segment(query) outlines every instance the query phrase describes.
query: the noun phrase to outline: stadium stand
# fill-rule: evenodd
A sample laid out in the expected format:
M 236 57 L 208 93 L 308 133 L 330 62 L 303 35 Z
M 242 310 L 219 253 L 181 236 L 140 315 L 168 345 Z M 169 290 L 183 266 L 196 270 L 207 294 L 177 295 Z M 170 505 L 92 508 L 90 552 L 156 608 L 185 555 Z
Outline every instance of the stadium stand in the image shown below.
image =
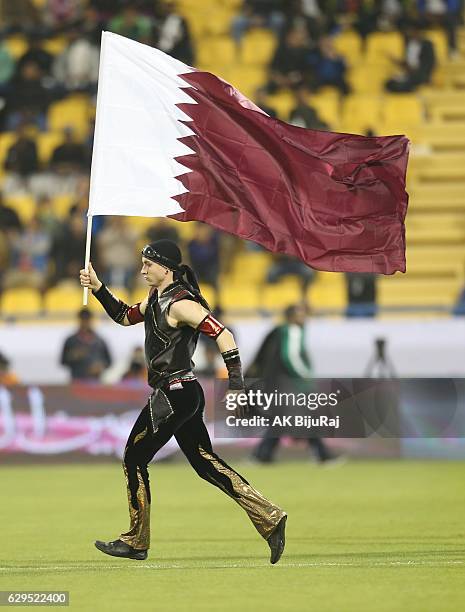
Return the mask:
M 410 200 L 407 221 L 407 273 L 378 279 L 378 303 L 380 307 L 411 308 L 429 306 L 449 313 L 464 284 L 465 254 L 465 31 L 462 22 L 457 29 L 457 49 L 450 51 L 446 31 L 438 27 L 426 29 L 425 36 L 434 46 L 436 64 L 431 81 L 408 93 L 398 94 L 385 92 L 384 84 L 393 72 L 392 58 L 402 59 L 406 43 L 400 30 L 371 32 L 362 39 L 352 14 L 338 20 L 330 33 L 336 49 L 345 59 L 350 93 L 341 96 L 333 86 L 308 91 L 307 100 L 333 131 L 380 135 L 404 133 L 412 142 L 408 181 Z M 193 0 L 178 0 L 178 12 L 187 20 L 198 67 L 215 73 L 229 81 L 251 99 L 267 83 L 270 63 L 279 43 L 277 34 L 263 25 L 249 28 L 238 47 L 231 36 L 231 23 L 241 9 L 241 0 L 204 0 L 201 5 Z M 265 288 L 264 297 L 259 301 L 258 291 L 241 288 L 240 275 L 245 268 L 257 289 L 264 284 L 272 259 L 270 254 L 241 245 L 226 273 L 222 270 L 218 297 L 212 287 L 203 287 L 211 301 L 234 313 L 248 313 L 261 309 L 276 311 L 299 298 L 299 283 L 292 277 Z M 63 130 L 72 127 L 79 142 L 91 149 L 92 120 L 95 115 L 95 91 L 87 90 L 59 92 L 48 108 L 46 131 L 35 130 L 35 140 L 42 173 L 47 173 L 54 149 L 63 142 Z M 26 314 L 74 312 L 79 305 L 79 288 L 70 289 L 50 286 L 43 297 L 30 288 L 4 291 L 0 311 L 7 317 L 20 307 Z M 11 186 L 10 173 L 4 167 L 6 157 L 16 135 L 3 116 L 4 129 L 0 134 L 0 176 L 4 189 L 3 202 L 17 212 L 25 227 L 35 215 L 37 199 L 43 192 L 42 182 L 22 181 Z M 308 290 L 308 296 L 313 308 L 343 313 L 346 307 L 344 275 L 319 273 Z M 70 207 L 74 205 L 84 212 L 86 192 L 77 176 L 69 182 L 58 182 L 50 191 L 53 212 L 62 224 L 66 221 Z M 289 89 L 279 89 L 266 95 L 266 103 L 286 122 L 295 104 L 295 93 Z M 29 33 L 5 31 L 2 44 L 17 63 L 29 48 Z M 55 58 L 67 49 L 69 42 L 66 30 L 43 33 L 42 47 Z M 153 219 L 127 218 L 127 225 L 137 229 L 142 244 Z M 184 244 L 195 235 L 195 223 L 172 223 Z M 46 11 L 45 3 L 35 2 L 39 10 Z M 137 289 L 131 299 L 141 296 Z M 155 36 L 149 42 L 156 45 Z

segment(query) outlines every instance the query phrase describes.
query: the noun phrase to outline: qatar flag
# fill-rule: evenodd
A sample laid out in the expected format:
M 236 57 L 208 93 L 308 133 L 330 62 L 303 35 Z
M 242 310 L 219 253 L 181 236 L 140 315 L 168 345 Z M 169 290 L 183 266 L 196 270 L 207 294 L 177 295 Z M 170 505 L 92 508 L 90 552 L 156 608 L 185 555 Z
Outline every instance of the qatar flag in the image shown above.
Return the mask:
M 271 251 L 296 256 L 315 269 L 344 272 L 367 272 L 389 274 L 405 270 L 405 218 L 408 201 L 405 184 L 409 142 L 405 136 L 370 137 L 303 129 L 270 117 L 229 84 L 212 74 L 190 67 L 158 50 L 115 34 L 103 32 L 92 165 L 89 215 L 115 215 L 169 217 L 182 221 L 202 221 L 216 228 L 257 243 Z

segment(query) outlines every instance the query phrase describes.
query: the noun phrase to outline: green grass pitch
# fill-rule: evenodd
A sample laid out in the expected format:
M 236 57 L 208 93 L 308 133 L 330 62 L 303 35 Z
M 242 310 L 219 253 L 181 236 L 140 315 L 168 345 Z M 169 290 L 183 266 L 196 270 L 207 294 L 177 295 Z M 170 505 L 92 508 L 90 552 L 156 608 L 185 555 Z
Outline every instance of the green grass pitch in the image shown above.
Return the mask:
M 93 547 L 94 539 L 114 539 L 129 525 L 123 474 L 119 464 L 8 467 L 0 468 L 1 500 L 0 590 L 69 590 L 71 610 L 152 611 L 265 611 L 370 612 L 443 612 L 465 610 L 465 463 L 432 461 L 354 461 L 335 469 L 322 469 L 307 463 L 282 462 L 275 466 L 263 467 L 232 461 L 232 465 L 263 493 L 288 511 L 287 546 L 280 563 L 270 566 L 268 547 L 256 532 L 245 513 L 223 493 L 200 479 L 183 463 L 152 465 L 150 469 L 152 492 L 152 542 L 148 560 L 142 562 L 105 556 Z

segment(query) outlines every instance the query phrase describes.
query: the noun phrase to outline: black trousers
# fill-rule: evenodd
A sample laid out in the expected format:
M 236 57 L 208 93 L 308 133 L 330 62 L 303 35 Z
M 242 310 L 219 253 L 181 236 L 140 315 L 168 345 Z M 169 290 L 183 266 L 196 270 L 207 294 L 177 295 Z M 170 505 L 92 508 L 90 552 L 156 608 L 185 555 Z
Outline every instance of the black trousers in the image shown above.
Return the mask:
M 143 408 L 132 429 L 125 448 L 123 466 L 127 487 L 130 523 L 129 531 L 121 534 L 120 539 L 136 549 L 148 549 L 150 545 L 150 518 L 151 496 L 149 479 L 148 464 L 156 454 L 174 434 L 180 448 L 194 469 L 200 477 L 219 488 L 243 508 L 262 537 L 268 538 L 278 523 L 285 514 L 283 510 L 265 498 L 243 477 L 234 470 L 213 452 L 209 435 L 203 420 L 203 415 L 205 402 L 203 391 L 197 380 L 182 383 L 182 388 L 174 390 L 163 388 L 175 412 L 153 433 L 148 404 Z

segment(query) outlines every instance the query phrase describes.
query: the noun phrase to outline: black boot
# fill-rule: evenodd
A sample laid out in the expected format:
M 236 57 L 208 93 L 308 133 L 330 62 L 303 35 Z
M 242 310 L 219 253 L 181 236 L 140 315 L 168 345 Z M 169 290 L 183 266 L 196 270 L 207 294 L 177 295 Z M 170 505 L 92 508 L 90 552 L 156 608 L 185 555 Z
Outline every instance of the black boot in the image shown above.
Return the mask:
M 94 543 L 97 549 L 106 554 L 117 557 L 122 557 L 137 560 L 145 560 L 147 557 L 147 550 L 141 550 L 135 549 L 121 540 L 118 539 L 110 542 L 96 541 Z
M 272 533 L 267 539 L 267 541 L 271 550 L 270 563 L 274 564 L 278 562 L 284 550 L 285 546 L 285 527 L 287 518 L 286 514 L 280 521 Z

